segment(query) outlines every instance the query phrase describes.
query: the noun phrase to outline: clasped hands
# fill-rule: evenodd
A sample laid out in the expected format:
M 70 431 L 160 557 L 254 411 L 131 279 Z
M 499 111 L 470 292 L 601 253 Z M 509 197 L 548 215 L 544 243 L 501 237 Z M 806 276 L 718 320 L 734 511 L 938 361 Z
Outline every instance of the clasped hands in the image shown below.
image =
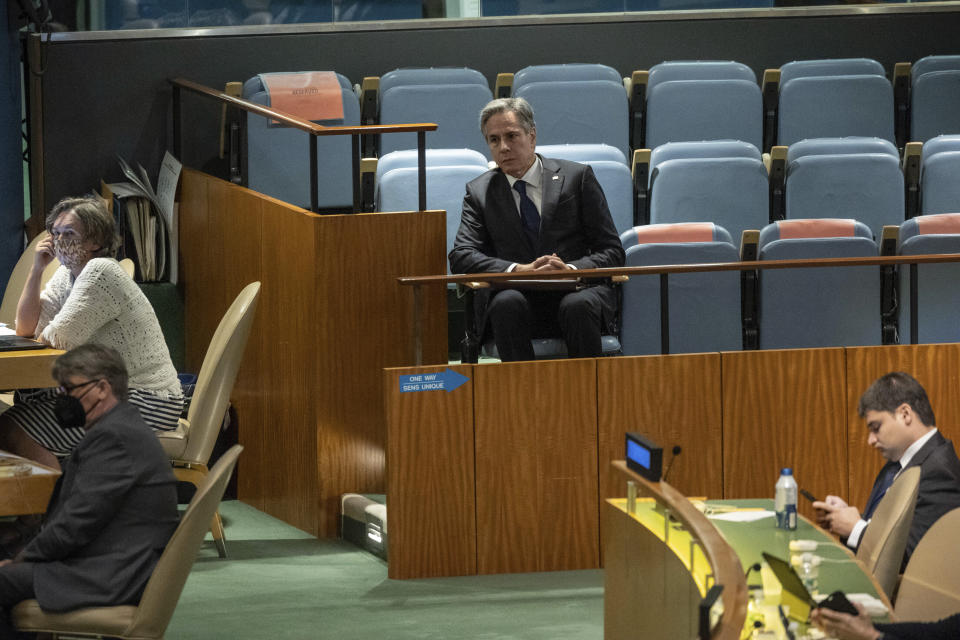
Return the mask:
M 541 256 L 531 263 L 523 264 L 517 264 L 513 272 L 545 271 L 565 270 L 574 268 L 567 264 L 555 254 Z
M 828 495 L 824 501 L 815 501 L 812 505 L 816 512 L 816 517 L 818 525 L 836 535 L 845 539 L 851 534 L 855 525 L 860 519 L 860 511 L 855 507 L 849 506 L 844 500 L 836 496 Z

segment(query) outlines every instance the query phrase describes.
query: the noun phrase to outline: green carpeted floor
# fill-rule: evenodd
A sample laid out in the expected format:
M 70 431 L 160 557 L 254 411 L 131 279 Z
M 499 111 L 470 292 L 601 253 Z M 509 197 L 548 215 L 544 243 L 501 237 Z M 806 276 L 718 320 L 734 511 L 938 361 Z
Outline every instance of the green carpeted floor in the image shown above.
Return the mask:
M 299 639 L 475 639 L 586 640 L 602 638 L 603 582 L 602 571 L 561 572 L 399 581 L 388 580 L 385 562 L 339 540 L 319 540 L 237 501 L 224 502 L 220 510 L 226 522 L 228 558 L 221 561 L 209 539 L 200 552 L 166 635 L 172 640 L 274 638 Z

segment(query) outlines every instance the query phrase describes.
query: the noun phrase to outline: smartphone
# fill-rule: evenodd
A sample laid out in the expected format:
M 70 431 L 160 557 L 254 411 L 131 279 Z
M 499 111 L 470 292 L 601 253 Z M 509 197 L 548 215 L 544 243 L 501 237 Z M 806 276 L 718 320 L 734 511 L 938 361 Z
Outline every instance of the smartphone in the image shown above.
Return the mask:
M 799 489 L 799 493 L 810 502 L 819 501 L 813 494 L 803 488 Z
M 821 608 L 825 608 L 855 616 L 859 615 L 858 611 L 846 597 L 843 592 L 838 590 L 830 594 L 827 598 L 820 602 L 817 606 Z

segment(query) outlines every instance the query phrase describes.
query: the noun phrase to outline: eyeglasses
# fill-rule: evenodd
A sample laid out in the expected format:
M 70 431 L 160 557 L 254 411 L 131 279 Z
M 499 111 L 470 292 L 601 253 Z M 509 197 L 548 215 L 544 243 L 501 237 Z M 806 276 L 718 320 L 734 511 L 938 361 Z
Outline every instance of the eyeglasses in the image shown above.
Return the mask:
M 69 385 L 65 384 L 61 385 L 58 389 L 59 393 L 63 395 L 67 395 L 73 392 L 73 391 L 98 382 L 101 380 L 99 379 L 94 379 L 81 383 L 73 385 Z

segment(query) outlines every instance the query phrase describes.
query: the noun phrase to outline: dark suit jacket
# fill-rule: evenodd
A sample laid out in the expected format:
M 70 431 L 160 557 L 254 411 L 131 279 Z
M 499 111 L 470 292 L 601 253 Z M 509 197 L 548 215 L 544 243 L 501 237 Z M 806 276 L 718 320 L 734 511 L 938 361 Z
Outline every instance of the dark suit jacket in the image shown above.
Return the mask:
M 508 180 L 500 169 L 491 170 L 467 184 L 460 225 L 449 259 L 453 273 L 505 272 L 512 263 L 526 264 L 543 255 L 556 254 L 565 262 L 581 269 L 623 266 L 625 255 L 601 188 L 590 166 L 572 162 L 541 157 L 543 168 L 540 237 L 540 251 L 536 250 L 525 235 Z M 604 318 L 614 318 L 616 303 L 615 295 L 604 296 Z
M 912 458 L 906 468 L 921 466 L 921 473 L 917 501 L 905 551 L 904 565 L 924 534 L 941 516 L 954 509 L 960 507 L 960 463 L 952 443 L 938 431 Z
M 64 464 L 64 472 L 51 497 L 46 522 L 40 532 L 24 550 L 22 560 L 34 563 L 35 595 L 42 609 L 50 611 L 66 611 L 82 607 L 137 603 L 159 557 L 178 523 L 176 481 L 167 457 L 153 432 L 143 421 L 137 408 L 123 401 L 97 421 Z
M 540 239 L 541 250 L 537 253 L 525 235 L 508 180 L 500 169 L 491 170 L 467 184 L 460 225 L 449 259 L 452 271 L 458 273 L 503 272 L 513 263 L 528 263 L 543 255 L 555 253 L 566 262 L 580 269 L 623 266 L 625 255 L 601 188 L 589 166 L 567 161 L 542 158 L 543 170 Z

